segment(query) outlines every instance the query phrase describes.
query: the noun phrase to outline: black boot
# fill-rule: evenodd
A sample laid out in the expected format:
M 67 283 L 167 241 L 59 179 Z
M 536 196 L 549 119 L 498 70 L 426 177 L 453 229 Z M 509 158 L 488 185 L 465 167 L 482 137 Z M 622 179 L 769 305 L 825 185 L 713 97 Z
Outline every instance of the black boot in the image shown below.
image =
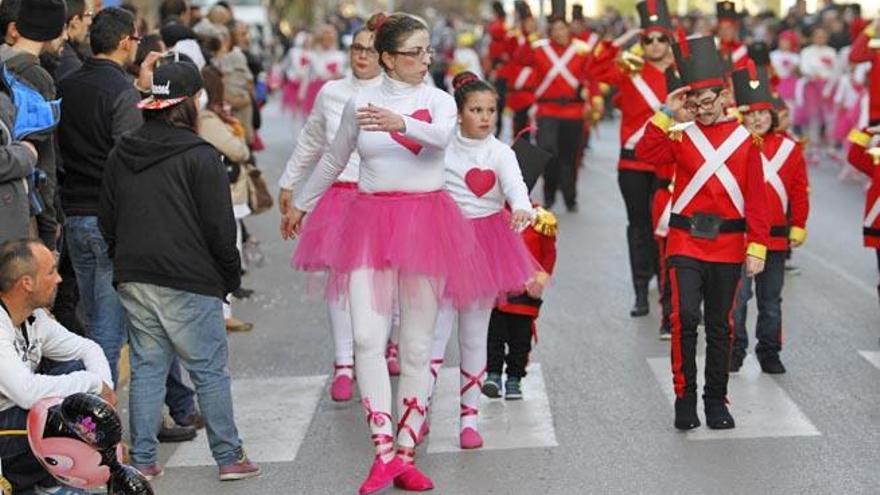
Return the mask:
M 647 285 L 643 287 L 636 287 L 636 297 L 634 305 L 630 312 L 630 317 L 641 317 L 649 314 L 649 307 L 648 290 Z
M 786 373 L 786 369 L 780 359 L 778 354 L 773 354 L 766 356 L 762 356 L 759 361 L 762 372 L 769 374 L 782 374 Z
M 675 418 L 674 425 L 677 430 L 686 431 L 699 427 L 701 423 L 697 413 L 697 403 L 695 395 L 691 395 L 680 398 L 676 398 L 675 403 Z
M 745 355 L 741 353 L 734 351 L 731 357 L 729 368 L 729 373 L 735 373 L 740 371 L 744 361 Z
M 712 398 L 703 397 L 704 409 L 708 428 L 713 429 L 733 429 L 735 425 L 734 419 L 730 413 L 724 399 Z

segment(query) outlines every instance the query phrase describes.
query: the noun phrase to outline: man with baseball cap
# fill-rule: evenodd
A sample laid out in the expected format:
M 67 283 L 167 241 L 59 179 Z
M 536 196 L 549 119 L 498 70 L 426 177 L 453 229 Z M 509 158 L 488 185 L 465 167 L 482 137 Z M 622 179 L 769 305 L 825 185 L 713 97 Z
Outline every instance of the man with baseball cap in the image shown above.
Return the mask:
M 39 56 L 46 50 L 63 42 L 65 38 L 66 8 L 63 0 L 28 0 L 21 2 L 16 19 L 7 26 L 7 38 L 15 40 L 13 44 L 0 46 L 0 60 L 19 80 L 23 81 L 38 91 L 47 100 L 53 100 L 56 96 L 55 84 L 51 75 L 40 65 Z M 54 132 L 46 132 L 28 137 L 36 146 L 39 156 L 37 168 L 46 174 L 46 181 L 38 188 L 43 204 L 42 210 L 36 217 L 39 237 L 50 249 L 55 250 L 58 236 L 58 223 L 56 218 L 55 193 L 57 182 L 56 175 L 55 136 Z

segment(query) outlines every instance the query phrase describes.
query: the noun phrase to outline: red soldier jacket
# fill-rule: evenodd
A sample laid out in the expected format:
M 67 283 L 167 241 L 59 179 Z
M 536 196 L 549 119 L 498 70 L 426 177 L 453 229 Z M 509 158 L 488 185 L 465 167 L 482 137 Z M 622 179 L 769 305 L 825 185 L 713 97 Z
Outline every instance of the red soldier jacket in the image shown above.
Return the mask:
M 866 199 L 863 227 L 864 246 L 880 250 L 880 165 L 880 156 L 874 157 L 867 150 L 873 136 L 862 131 L 855 130 L 850 133 L 849 139 L 852 144 L 848 158 L 850 163 L 856 168 L 870 177 L 872 181 Z
M 869 76 L 870 83 L 868 85 L 870 90 L 869 105 L 869 120 L 873 122 L 880 119 L 880 50 L 869 48 L 869 43 L 876 34 L 874 31 L 873 26 L 869 25 L 853 42 L 849 56 L 849 60 L 852 64 L 856 64 L 866 62 L 871 62 L 871 66 Z
M 525 33 L 519 30 L 512 30 L 509 34 L 508 43 L 509 61 L 499 70 L 499 74 L 507 83 L 508 92 L 506 100 L 506 106 L 515 112 L 526 110 L 534 104 L 535 100 L 533 88 L 528 85 L 532 80 L 531 76 L 533 72 L 533 68 L 518 60 L 515 55 L 528 48 L 532 42 L 536 40 L 536 35 Z
M 597 49 L 592 68 L 593 77 L 618 89 L 617 105 L 620 109 L 622 114 L 620 133 L 621 153 L 618 168 L 622 170 L 632 170 L 653 172 L 655 168 L 652 164 L 637 160 L 635 156 L 635 146 L 644 134 L 650 120 L 666 99 L 667 94 L 665 74 L 649 62 L 638 72 L 630 73 L 618 65 L 617 57 L 621 50 L 606 40 Z
M 735 120 L 723 120 L 707 127 L 695 122 L 681 130 L 669 131 L 674 122 L 667 114 L 658 111 L 635 150 L 639 159 L 656 164 L 675 162 L 675 186 L 673 192 L 670 225 L 667 241 L 667 256 L 681 255 L 708 262 L 742 263 L 747 255 L 766 259 L 769 230 L 767 205 L 760 152 L 751 134 Z M 714 225 L 715 236 L 711 238 L 705 235 L 707 225 Z
M 748 68 L 748 62 L 750 59 L 747 46 L 743 43 L 739 41 L 731 41 L 727 42 L 721 41 L 719 47 L 719 51 L 722 59 L 730 61 L 731 71 Z
M 808 178 L 806 165 L 800 144 L 781 133 L 773 132 L 764 136 L 761 146 L 761 154 L 765 183 L 770 226 L 770 236 L 767 248 L 771 251 L 786 251 L 789 247 L 789 239 L 803 243 L 807 236 L 805 227 L 809 211 Z
M 556 248 L 557 220 L 552 213 L 539 207 L 535 219 L 530 226 L 523 231 L 522 236 L 530 252 L 548 275 L 552 274 L 556 264 Z M 508 296 L 504 302 L 499 302 L 497 309 L 502 312 L 534 317 L 538 316 L 542 300 L 530 297 L 525 293 Z
M 508 59 L 507 44 L 507 29 L 503 18 L 497 18 L 488 24 L 487 29 L 490 39 L 488 50 L 488 54 L 493 68 L 498 64 L 502 63 Z
M 584 115 L 585 95 L 584 88 L 588 86 L 591 53 L 588 44 L 574 37 L 567 47 L 557 44 L 548 39 L 542 39 L 524 47 L 518 52 L 516 57 L 524 65 L 530 66 L 533 70 L 527 87 L 533 88 L 537 104 L 537 117 L 549 117 L 567 120 L 582 120 Z

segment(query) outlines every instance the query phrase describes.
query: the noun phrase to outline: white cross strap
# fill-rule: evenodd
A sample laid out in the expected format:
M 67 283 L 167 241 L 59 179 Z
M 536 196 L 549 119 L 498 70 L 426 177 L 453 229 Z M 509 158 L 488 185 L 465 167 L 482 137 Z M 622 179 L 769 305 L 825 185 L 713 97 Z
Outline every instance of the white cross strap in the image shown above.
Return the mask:
M 784 138 L 779 148 L 773 157 L 769 160 L 761 153 L 763 168 L 765 179 L 775 191 L 781 202 L 783 210 L 787 211 L 788 207 L 788 198 L 786 189 L 779 175 L 779 172 L 786 162 L 792 152 L 795 148 L 795 143 L 788 138 Z
M 579 86 L 579 81 L 570 71 L 567 64 L 573 59 L 577 52 L 576 43 L 572 42 L 560 58 L 549 44 L 550 43 L 540 46 L 552 65 L 544 79 L 535 92 L 536 98 L 540 98 L 558 76 L 561 76 L 575 91 Z
M 864 227 L 872 227 L 880 215 L 880 196 L 875 201 L 871 209 L 867 213 L 865 218 Z
M 630 150 L 634 150 L 636 146 L 646 131 L 647 126 L 650 120 L 648 120 L 634 133 L 630 136 L 624 144 L 623 148 Z
M 636 74 L 631 79 L 636 89 L 651 109 L 655 111 L 661 107 L 662 103 L 655 93 L 647 83 L 641 76 L 640 74 Z
M 731 59 L 733 63 L 737 63 L 740 60 L 747 55 L 747 49 L 746 45 L 741 45 L 731 54 Z
M 519 90 L 523 88 L 528 80 L 533 71 L 531 67 L 523 67 L 520 71 L 514 83 L 514 89 Z
M 668 236 L 669 227 L 669 223 L 671 216 L 672 203 L 671 198 L 667 201 L 663 211 L 658 221 L 657 227 L 654 231 L 656 235 L 663 237 Z
M 600 38 L 598 34 L 599 33 L 593 32 L 588 38 L 585 42 L 587 46 L 587 49 L 592 52 L 595 47 L 597 44 Z
M 720 147 L 716 149 L 697 125 L 691 125 L 685 131 L 692 143 L 704 159 L 703 163 L 682 191 L 672 208 L 672 213 L 680 214 L 690 203 L 708 181 L 714 176 L 718 178 L 740 215 L 744 216 L 745 201 L 739 185 L 727 166 L 725 162 L 750 136 L 749 132 L 742 126 L 738 126 L 734 132 L 730 134 Z

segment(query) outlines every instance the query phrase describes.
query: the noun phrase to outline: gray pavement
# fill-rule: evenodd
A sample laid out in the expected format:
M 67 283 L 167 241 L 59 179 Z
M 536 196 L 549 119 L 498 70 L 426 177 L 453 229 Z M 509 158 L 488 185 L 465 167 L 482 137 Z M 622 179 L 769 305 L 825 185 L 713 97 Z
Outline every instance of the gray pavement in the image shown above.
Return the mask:
M 548 407 L 524 411 L 497 401 L 485 407 L 487 428 L 507 435 L 477 452 L 449 452 L 440 446 L 423 448 L 418 464 L 433 477 L 439 494 L 715 493 L 720 494 L 880 493 L 880 325 L 875 254 L 861 247 L 860 228 L 864 196 L 862 183 L 839 181 L 831 164 L 811 169 L 813 207 L 807 244 L 793 258 L 802 271 L 787 278 L 784 299 L 786 346 L 782 357 L 790 373 L 775 379 L 755 371 L 751 354 L 744 372 L 732 378 L 732 412 L 741 426 L 729 434 L 679 433 L 673 429 L 668 376 L 654 371 L 668 359 L 668 343 L 657 340 L 658 308 L 653 304 L 651 317 L 634 320 L 627 315 L 632 301 L 625 240 L 625 213 L 616 182 L 617 124 L 602 123 L 580 175 L 580 213 L 561 213 L 557 273 L 539 321 L 540 341 L 531 357 L 542 370 L 526 379 L 539 392 L 526 397 L 526 404 L 546 393 Z M 235 381 L 239 427 L 251 454 L 265 469 L 260 479 L 221 485 L 202 444 L 163 448 L 162 461 L 171 465 L 155 484 L 157 494 L 215 495 L 236 494 L 354 494 L 372 459 L 372 450 L 359 403 L 336 404 L 329 399 L 325 377 L 331 373 L 332 352 L 324 305 L 305 294 L 306 278 L 288 267 L 293 244 L 279 240 L 277 211 L 246 220 L 249 228 L 261 241 L 267 264 L 247 274 L 244 284 L 258 292 L 252 299 L 234 304 L 237 317 L 256 323 L 252 333 L 231 335 L 230 369 Z M 271 106 L 265 113 L 263 137 L 269 148 L 258 157 L 272 188 L 295 142 L 292 119 Z M 527 447 L 527 422 L 544 432 L 547 447 Z M 456 363 L 455 350 L 450 345 L 449 360 Z

